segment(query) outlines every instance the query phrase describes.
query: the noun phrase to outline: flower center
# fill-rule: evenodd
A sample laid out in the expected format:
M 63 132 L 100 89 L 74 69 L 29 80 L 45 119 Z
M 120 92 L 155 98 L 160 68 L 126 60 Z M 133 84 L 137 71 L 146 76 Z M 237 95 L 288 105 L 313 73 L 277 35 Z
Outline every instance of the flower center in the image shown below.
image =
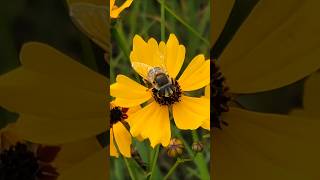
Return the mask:
M 176 80 L 171 79 L 171 83 L 169 83 L 166 85 L 159 88 L 152 88 L 153 97 L 156 102 L 161 105 L 171 105 L 175 103 L 180 101 L 180 98 L 182 94 L 182 90 L 181 90 L 180 86 Z
M 110 111 L 111 117 L 111 126 L 116 123 L 128 118 L 127 112 L 128 110 L 128 108 L 121 108 L 123 107 L 115 106 L 117 107 L 113 107 Z
M 1 151 L 0 156 L 0 179 L 11 180 L 19 180 L 23 179 L 30 180 L 35 180 L 50 179 L 54 180 L 58 178 L 58 174 L 52 166 L 48 165 L 43 165 L 38 162 L 40 162 L 37 156 L 33 152 L 28 149 L 27 145 L 20 143 L 15 144 L 17 145 L 12 146 L 7 150 Z
M 223 112 L 227 112 L 229 110 L 228 106 L 228 102 L 232 99 L 231 98 L 228 94 L 228 92 L 229 88 L 225 85 L 225 79 L 218 66 L 216 65 L 215 60 L 211 60 L 211 69 L 213 73 L 211 73 L 211 84 L 210 82 L 211 92 L 210 96 L 211 98 L 211 104 L 212 102 L 210 113 L 211 111 L 211 116 L 213 127 L 220 128 L 221 128 L 221 123 L 225 123 L 221 120 L 221 115 Z

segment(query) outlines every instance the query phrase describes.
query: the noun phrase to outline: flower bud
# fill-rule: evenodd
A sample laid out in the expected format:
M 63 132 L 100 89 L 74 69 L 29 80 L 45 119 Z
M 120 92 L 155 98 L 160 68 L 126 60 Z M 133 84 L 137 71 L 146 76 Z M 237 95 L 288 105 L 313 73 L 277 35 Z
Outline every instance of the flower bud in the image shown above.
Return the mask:
M 199 141 L 195 142 L 192 144 L 192 150 L 196 152 L 202 152 L 204 147 L 203 143 L 202 143 Z
M 168 156 L 172 157 L 176 157 L 182 154 L 184 147 L 184 146 L 181 140 L 180 140 L 176 138 L 172 138 L 170 141 L 169 145 L 166 148 L 166 149 Z

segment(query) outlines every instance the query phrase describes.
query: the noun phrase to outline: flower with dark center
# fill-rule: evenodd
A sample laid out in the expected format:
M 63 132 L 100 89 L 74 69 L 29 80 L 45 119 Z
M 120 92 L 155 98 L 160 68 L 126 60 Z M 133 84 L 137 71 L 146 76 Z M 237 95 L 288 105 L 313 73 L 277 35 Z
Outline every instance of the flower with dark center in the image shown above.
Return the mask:
M 129 116 L 129 108 L 126 108 L 115 105 L 112 101 L 110 104 L 110 126 L 111 124 L 110 133 L 110 155 L 115 157 L 119 157 L 119 151 L 123 156 L 127 157 L 131 157 L 131 135 L 129 132 L 129 127 L 127 122 L 126 121 Z
M 6 150 L 2 150 L 0 154 L 0 180 L 46 180 L 48 179 L 53 180 L 57 179 L 59 175 L 54 167 L 50 163 L 58 152 L 59 148 L 52 147 L 52 148 L 47 147 L 40 149 L 40 146 L 36 153 L 30 150 L 26 144 L 18 143 Z M 49 155 L 48 151 L 50 152 L 50 156 L 46 156 Z
M 226 112 L 229 110 L 228 105 L 228 103 L 231 99 L 229 95 L 227 94 L 228 92 L 228 88 L 225 84 L 225 79 L 219 68 L 216 64 L 215 60 L 211 60 L 211 72 L 212 70 L 211 77 L 211 81 L 210 85 L 211 89 L 211 93 L 210 96 L 212 97 L 211 100 L 210 114 L 212 123 L 210 124 L 214 127 L 222 129 L 221 128 L 221 123 L 223 122 L 221 119 L 221 113 Z
M 114 84 L 110 86 L 111 95 L 116 98 L 115 102 L 121 106 L 131 107 L 145 104 L 143 108 L 128 119 L 131 134 L 135 137 L 140 136 L 145 139 L 149 139 L 152 147 L 154 147 L 158 144 L 165 146 L 169 145 L 171 137 L 171 133 L 169 113 L 172 112 L 173 118 L 177 128 L 187 130 L 194 130 L 200 127 L 209 120 L 210 112 L 210 102 L 209 98 L 201 97 L 193 97 L 187 92 L 199 90 L 204 87 L 210 84 L 210 61 L 205 59 L 204 55 L 201 54 L 194 57 L 181 75 L 177 77 L 181 69 L 185 59 L 185 47 L 179 43 L 178 38 L 171 33 L 166 43 L 162 41 L 158 43 L 154 38 L 150 38 L 147 42 L 137 35 L 133 38 L 133 48 L 130 55 L 131 65 L 136 72 L 152 86 L 151 92 L 150 87 L 146 87 L 123 75 L 118 75 Z

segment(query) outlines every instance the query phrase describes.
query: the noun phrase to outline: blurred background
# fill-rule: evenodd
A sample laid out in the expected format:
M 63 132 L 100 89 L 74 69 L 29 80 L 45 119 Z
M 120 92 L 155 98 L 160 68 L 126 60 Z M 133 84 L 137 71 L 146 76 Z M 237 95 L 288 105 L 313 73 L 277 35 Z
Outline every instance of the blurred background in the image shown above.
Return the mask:
M 2 2 L 0 13 L 0 75 L 5 73 L 19 66 L 20 65 L 19 56 L 19 52 L 23 44 L 30 41 L 36 41 L 45 43 L 55 48 L 79 62 L 85 65 L 93 70 L 105 75 L 109 74 L 109 69 L 105 64 L 103 52 L 100 48 L 90 41 L 89 38 L 79 31 L 70 18 L 67 5 L 66 0 L 13 0 Z M 16 120 L 17 114 L 11 113 L 0 107 L 0 127 L 4 127 L 6 123 Z

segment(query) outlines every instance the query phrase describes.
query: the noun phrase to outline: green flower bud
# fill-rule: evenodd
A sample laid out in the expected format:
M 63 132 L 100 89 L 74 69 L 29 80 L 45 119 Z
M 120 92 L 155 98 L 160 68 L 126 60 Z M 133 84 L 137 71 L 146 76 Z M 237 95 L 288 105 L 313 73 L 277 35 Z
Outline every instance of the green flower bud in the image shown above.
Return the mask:
M 196 141 L 198 142 L 194 142 L 192 145 L 192 150 L 196 152 L 202 152 L 204 148 L 203 142 L 202 144 L 200 141 Z
M 183 152 L 184 146 L 181 140 L 180 140 L 176 138 L 172 138 L 170 141 L 169 145 L 166 148 L 167 153 L 169 157 L 176 157 L 182 154 Z

